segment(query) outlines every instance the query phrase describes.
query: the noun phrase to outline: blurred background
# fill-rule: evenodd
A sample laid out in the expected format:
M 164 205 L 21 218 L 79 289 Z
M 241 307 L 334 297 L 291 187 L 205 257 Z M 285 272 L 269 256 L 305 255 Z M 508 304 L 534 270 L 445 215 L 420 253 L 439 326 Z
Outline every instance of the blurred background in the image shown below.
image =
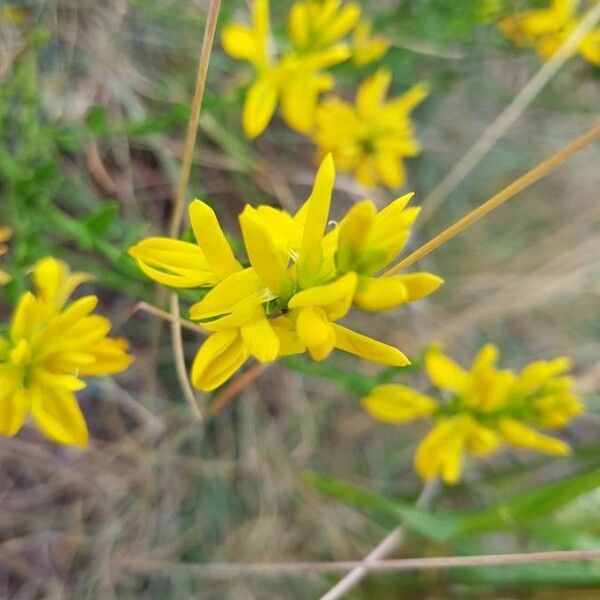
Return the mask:
M 161 302 L 155 286 L 141 275 L 125 251 L 140 238 L 167 230 L 208 2 L 197 0 L 46 0 L 0 3 L 0 224 L 13 230 L 0 266 L 13 280 L 0 289 L 0 315 L 5 323 L 19 294 L 29 286 L 28 271 L 37 258 L 52 254 L 97 277 L 88 287 L 101 296 L 101 311 L 112 318 L 116 333 L 130 339 L 136 363 L 120 377 L 94 380 L 79 396 L 94 440 L 87 451 L 54 446 L 29 427 L 14 439 L 0 438 L 0 598 L 294 599 L 319 597 L 337 578 L 331 576 L 206 579 L 168 564 L 356 559 L 367 554 L 391 526 L 319 493 L 304 478 L 305 471 L 317 471 L 378 492 L 414 499 L 422 486 L 412 467 L 412 455 L 427 426 L 395 427 L 376 422 L 360 409 L 359 383 L 382 369 L 338 353 L 326 365 L 298 359 L 273 365 L 203 426 L 194 422 L 176 379 L 167 327 L 135 308 L 137 301 Z M 415 358 L 434 340 L 466 366 L 479 346 L 491 340 L 502 349 L 501 365 L 516 369 L 534 359 L 569 355 L 589 411 L 564 434 L 575 450 L 568 460 L 506 451 L 469 468 L 462 484 L 443 490 L 438 508 L 469 511 L 575 472 L 599 467 L 598 262 L 600 146 L 595 143 L 540 182 L 426 258 L 418 267 L 441 275 L 447 283 L 427 300 L 377 316 L 352 315 L 355 328 L 395 344 Z M 471 173 L 437 207 L 426 203 L 428 194 L 543 64 L 533 51 L 516 49 L 494 26 L 498 16 L 545 2 L 498 0 L 377 0 L 362 3 L 376 30 L 390 37 L 393 46 L 381 62 L 393 71 L 392 93 L 401 93 L 418 81 L 428 81 L 430 95 L 413 115 L 423 154 L 407 161 L 408 183 L 402 190 L 363 190 L 348 176 L 338 175 L 332 216 L 368 194 L 381 206 L 410 189 L 425 209 L 409 245 L 418 246 L 589 127 L 598 119 L 600 68 L 572 57 Z M 239 243 L 237 217 L 244 203 L 268 203 L 292 210 L 307 197 L 314 176 L 315 148 L 276 119 L 256 142 L 244 139 L 239 118 L 250 69 L 225 55 L 218 40 L 212 54 L 189 192 L 213 205 L 235 243 Z M 535 565 L 370 577 L 352 598 L 592 599 L 600 597 L 600 565 L 573 565 Z M 597 489 L 522 528 L 441 543 L 410 534 L 398 556 L 428 556 L 541 549 L 600 548 L 600 493 Z M 377 67 L 344 64 L 335 69 L 338 91 L 352 99 L 359 80 Z M 218 24 L 248 20 L 248 4 L 235 0 L 224 2 Z M 290 2 L 271 4 L 274 35 L 282 35 Z M 392 380 L 426 388 L 418 368 L 393 374 Z M 186 357 L 192 359 L 200 339 L 186 332 Z

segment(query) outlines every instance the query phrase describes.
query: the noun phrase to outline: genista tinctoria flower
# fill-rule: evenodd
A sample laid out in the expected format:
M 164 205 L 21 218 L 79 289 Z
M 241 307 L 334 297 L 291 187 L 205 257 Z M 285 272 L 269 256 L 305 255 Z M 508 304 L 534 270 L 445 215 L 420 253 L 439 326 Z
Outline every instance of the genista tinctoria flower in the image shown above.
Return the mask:
M 27 292 L 20 298 L 10 323 L 6 337 L 0 337 L 0 434 L 13 437 L 20 429 L 29 414 L 42 432 L 55 442 L 85 446 L 89 440 L 85 421 L 74 394 L 86 386 L 81 378 L 87 376 L 102 376 L 117 373 L 128 367 L 132 360 L 128 353 L 126 340 L 106 337 L 111 327 L 109 320 L 93 313 L 98 301 L 97 297 L 92 295 L 70 302 L 69 297 L 79 284 L 91 278 L 87 274 L 70 272 L 66 264 L 48 257 L 36 263 L 33 273 L 36 289 L 35 293 Z
M 432 384 L 441 391 L 438 398 L 423 394 L 407 386 L 392 384 L 378 386 L 362 400 L 364 408 L 374 417 L 387 423 L 403 423 L 431 416 L 435 421 L 434 426 L 419 444 L 415 456 L 415 467 L 420 476 L 426 480 L 441 476 L 446 483 L 453 484 L 460 480 L 465 453 L 482 456 L 499 450 L 502 443 L 525 449 L 561 456 L 569 453 L 569 447 L 563 441 L 539 432 L 538 428 L 555 429 L 564 427 L 584 410 L 582 403 L 572 390 L 572 379 L 565 374 L 570 368 L 569 359 L 562 357 L 547 361 L 536 361 L 526 366 L 520 373 L 497 369 L 498 349 L 492 345 L 486 345 L 479 351 L 469 370 L 465 370 L 436 348 L 426 354 L 425 367 Z
M 302 0 L 294 3 L 289 12 L 287 29 L 288 47 L 277 53 L 270 33 L 268 0 L 255 0 L 252 5 L 252 23 L 248 26 L 235 23 L 225 27 L 222 37 L 222 43 L 225 50 L 232 57 L 249 62 L 254 67 L 255 77 L 246 94 L 242 117 L 244 133 L 251 139 L 265 131 L 279 103 L 284 121 L 293 129 L 308 135 L 314 127 L 314 116 L 319 96 L 324 92 L 332 89 L 335 83 L 329 69 L 353 56 L 362 64 L 378 59 L 387 49 L 386 41 L 380 37 L 371 37 L 370 24 L 364 23 L 357 27 L 352 47 L 343 39 L 358 25 L 361 8 L 355 3 L 342 4 L 341 0 Z
M 577 12 L 578 0 L 551 0 L 547 7 L 518 13 L 501 19 L 498 25 L 502 32 L 518 47 L 533 47 L 542 58 L 547 59 L 551 57 L 562 43 L 569 37 L 582 18 Z M 577 51 L 583 58 L 595 65 L 600 65 L 600 28 L 595 28 L 581 39 L 578 44 Z
M 314 139 L 322 154 L 331 152 L 339 169 L 351 172 L 360 184 L 371 187 L 381 184 L 390 187 L 398 187 L 404 184 L 406 177 L 403 159 L 420 154 L 420 146 L 414 135 L 409 113 L 427 96 L 427 87 L 421 83 L 414 86 L 404 94 L 386 100 L 391 80 L 391 72 L 381 69 L 372 76 L 364 80 L 358 88 L 354 105 L 334 96 L 326 98 L 317 109 Z
M 238 219 L 250 267 L 245 268 L 234 256 L 212 210 L 202 201 L 194 200 L 190 206 L 190 220 L 197 244 L 157 237 L 144 240 L 129 250 L 139 266 L 152 279 L 173 287 L 210 287 L 203 298 L 190 308 L 190 316 L 211 333 L 195 356 L 191 379 L 195 386 L 204 391 L 215 389 L 231 377 L 251 356 L 262 362 L 270 362 L 281 356 L 308 352 L 314 360 L 323 360 L 336 348 L 381 364 L 400 366 L 408 364 L 408 360 L 398 349 L 351 330 L 338 323 L 354 306 L 372 311 L 389 309 L 432 293 L 443 281 L 438 277 L 425 273 L 376 278 L 375 274 L 396 258 L 406 241 L 418 209 L 405 208 L 410 196 L 398 199 L 378 213 L 369 199 L 357 204 L 337 226 L 327 232 L 335 174 L 332 156 L 327 156 L 319 168 L 311 194 L 294 215 L 270 206 L 246 206 Z

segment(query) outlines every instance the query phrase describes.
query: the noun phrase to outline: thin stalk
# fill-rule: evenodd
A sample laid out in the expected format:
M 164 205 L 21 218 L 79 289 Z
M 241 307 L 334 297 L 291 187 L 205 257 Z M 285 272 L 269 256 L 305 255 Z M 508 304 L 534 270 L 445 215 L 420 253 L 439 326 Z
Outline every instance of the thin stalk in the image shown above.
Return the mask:
M 600 122 L 588 131 L 565 146 L 557 152 L 513 182 L 488 200 L 460 219 L 385 272 L 384 276 L 394 275 L 410 266 L 451 239 L 462 231 L 547 175 L 576 153 L 594 141 L 600 139 Z
M 458 185 L 473 169 L 522 114 L 573 53 L 581 39 L 590 31 L 600 19 L 600 2 L 598 2 L 583 18 L 548 61 L 540 68 L 509 104 L 480 136 L 442 180 L 429 194 L 423 203 L 423 212 L 421 216 L 421 223 L 425 222 L 429 217 Z
M 203 41 L 201 49 L 195 86 L 187 129 L 181 165 L 175 195 L 175 203 L 169 227 L 169 236 L 175 238 L 179 235 L 183 218 L 197 132 L 210 59 L 221 4 L 221 0 L 210 0 Z M 178 378 L 183 392 L 195 417 L 199 422 L 203 418 L 199 408 L 191 385 L 188 377 L 182 340 L 182 334 L 179 322 L 180 318 L 179 298 L 173 293 L 170 298 L 170 310 L 173 320 L 170 327 L 172 347 Z
M 129 571 L 137 573 L 161 574 L 196 577 L 209 579 L 224 580 L 252 576 L 271 577 L 291 576 L 304 577 L 313 574 L 322 574 L 346 572 L 361 565 L 362 561 L 297 562 L 281 563 L 256 562 L 252 563 L 178 563 L 149 558 L 139 558 L 122 562 L 122 567 Z M 600 561 L 600 550 L 557 550 L 547 551 L 484 555 L 417 558 L 409 558 L 380 560 L 370 563 L 369 570 L 373 572 L 400 572 L 463 568 L 467 567 L 476 568 L 507 565 Z
M 401 524 L 392 531 L 359 563 L 332 588 L 327 593 L 322 596 L 320 600 L 336 600 L 343 597 L 346 593 L 358 585 L 372 569 L 373 564 L 386 558 L 398 548 L 403 542 L 405 535 L 405 527 Z M 440 484 L 438 480 L 434 479 L 427 482 L 424 487 L 414 505 L 419 508 L 425 508 L 431 505 L 435 501 L 440 489 Z

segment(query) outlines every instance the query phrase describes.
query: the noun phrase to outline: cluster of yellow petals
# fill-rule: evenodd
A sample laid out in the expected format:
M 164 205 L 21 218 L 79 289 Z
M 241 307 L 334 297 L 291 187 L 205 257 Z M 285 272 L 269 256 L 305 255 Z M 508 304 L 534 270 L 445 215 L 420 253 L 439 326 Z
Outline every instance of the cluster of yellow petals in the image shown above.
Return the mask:
M 334 79 L 330 72 L 330 68 L 352 57 L 356 64 L 365 64 L 381 57 L 387 51 L 388 45 L 386 38 L 371 35 L 371 23 L 360 20 L 360 6 L 355 3 L 342 4 L 340 0 L 302 0 L 294 3 L 289 11 L 287 28 L 289 47 L 280 53 L 274 53 L 270 30 L 268 0 L 254 0 L 252 10 L 252 21 L 249 26 L 236 23 L 226 25 L 222 37 L 222 46 L 231 57 L 249 62 L 254 68 L 255 78 L 247 92 L 242 115 L 242 124 L 246 136 L 253 139 L 263 133 L 271 120 L 279 103 L 284 121 L 293 129 L 308 135 L 314 127 L 315 112 L 320 95 L 334 87 Z M 344 41 L 345 37 L 354 30 L 353 46 Z
M 308 352 L 314 360 L 323 360 L 336 348 L 381 364 L 403 366 L 409 361 L 398 349 L 348 329 L 338 323 L 355 306 L 365 310 L 379 311 L 395 307 L 430 294 L 443 282 L 439 277 L 424 272 L 386 277 L 374 276 L 398 255 L 407 240 L 411 226 L 418 214 L 418 208 L 407 208 L 411 194 L 393 201 L 379 213 L 370 199 L 357 203 L 339 223 L 328 231 L 330 203 L 335 179 L 334 161 L 327 155 L 318 170 L 310 196 L 294 215 L 267 205 L 245 207 L 239 220 L 249 265 L 245 267 L 236 259 L 211 208 L 199 199 L 190 204 L 189 215 L 197 244 L 165 238 L 148 238 L 131 248 L 130 252 L 143 272 L 154 280 L 169 286 L 182 288 L 211 287 L 204 297 L 190 308 L 190 316 L 211 333 L 194 358 L 191 379 L 196 388 L 209 392 L 224 383 L 252 356 L 261 362 L 269 362 L 283 356 Z
M 87 427 L 74 393 L 86 387 L 81 376 L 99 376 L 117 373 L 128 367 L 132 360 L 128 353 L 126 340 L 107 337 L 111 327 L 109 320 L 93 313 L 98 301 L 97 297 L 89 295 L 69 303 L 69 298 L 77 286 L 91 278 L 86 273 L 71 273 L 65 263 L 47 257 L 36 264 L 33 273 L 36 289 L 35 293 L 27 292 L 19 299 L 6 335 L 0 338 L 0 435 L 13 436 L 18 432 L 29 415 L 47 436 L 58 443 L 85 446 L 88 440 Z
M 377 419 L 389 423 L 401 423 L 433 416 L 435 425 L 419 444 L 415 456 L 415 467 L 420 476 L 426 480 L 438 477 L 451 484 L 460 480 L 465 453 L 481 456 L 494 452 L 505 442 L 513 446 L 554 455 L 566 455 L 570 449 L 563 441 L 539 432 L 536 428 L 556 429 L 566 426 L 570 420 L 583 412 L 583 405 L 572 391 L 572 379 L 565 374 L 570 368 L 569 359 L 562 357 L 547 361 L 535 361 L 518 373 L 497 368 L 498 349 L 492 345 L 486 345 L 478 352 L 468 372 L 436 348 L 428 352 L 425 359 L 425 367 L 432 384 L 443 392 L 440 401 L 406 386 L 393 384 L 377 386 L 363 401 L 364 408 Z
M 501 19 L 499 23 L 499 27 L 506 37 L 519 47 L 533 47 L 542 58 L 547 59 L 551 57 L 562 43 L 569 37 L 582 18 L 577 12 L 578 0 L 551 0 L 547 7 L 518 13 Z M 584 59 L 595 65 L 600 65 L 600 28 L 595 28 L 579 41 L 577 51 Z
M 323 155 L 331 152 L 340 170 L 351 172 L 359 183 L 370 188 L 382 184 L 390 188 L 399 187 L 405 183 L 406 175 L 402 159 L 420 154 L 420 145 L 415 138 L 410 116 L 411 111 L 427 96 L 427 87 L 422 83 L 417 84 L 403 94 L 386 100 L 391 81 L 391 72 L 381 69 L 372 76 L 364 80 L 358 88 L 354 105 L 336 96 L 327 97 L 317 108 L 315 129 L 313 139 Z
M 0 226 L 0 257 L 4 256 L 8 252 L 8 248 L 7 243 L 12 236 L 12 232 L 10 228 L 5 226 Z M 4 285 L 9 282 L 10 282 L 11 278 L 10 274 L 0 268 L 0 285 Z

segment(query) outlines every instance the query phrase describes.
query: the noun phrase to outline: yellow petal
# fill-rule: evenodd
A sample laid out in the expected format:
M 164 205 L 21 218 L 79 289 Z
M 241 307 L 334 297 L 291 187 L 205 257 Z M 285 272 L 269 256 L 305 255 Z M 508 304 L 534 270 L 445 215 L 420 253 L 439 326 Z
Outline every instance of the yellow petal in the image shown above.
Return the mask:
M 391 152 L 383 150 L 379 150 L 375 155 L 376 165 L 381 181 L 389 188 L 394 188 L 402 186 L 406 180 L 406 173 L 403 161 L 399 156 Z
M 387 310 L 398 306 L 408 301 L 408 291 L 402 279 L 403 276 L 390 276 L 392 277 L 365 278 L 360 281 L 354 297 L 354 304 L 359 308 L 369 311 L 378 311 Z
M 252 320 L 241 326 L 241 336 L 250 354 L 263 363 L 274 361 L 279 354 L 280 344 L 279 338 L 274 331 L 270 323 L 265 316 L 263 316 Z
M 306 3 L 294 2 L 289 10 L 288 23 L 288 30 L 295 47 L 302 47 L 307 43 L 309 36 L 309 24 L 307 7 Z
M 0 393 L 0 401 L 2 408 L 0 411 L 0 435 L 13 437 L 20 430 L 30 410 L 30 404 L 29 397 L 22 389 L 10 388 L 4 388 Z
M 582 39 L 579 45 L 579 51 L 582 57 L 592 64 L 595 65 L 600 65 L 600 27 L 592 31 Z
M 223 29 L 221 41 L 225 52 L 234 58 L 241 60 L 254 61 L 255 57 L 255 37 L 253 31 L 246 26 L 234 23 L 228 25 Z
M 128 352 L 128 341 L 122 338 L 105 338 L 90 348 L 90 352 L 94 357 L 95 361 L 91 364 L 81 365 L 79 368 L 79 375 L 103 376 L 115 374 L 123 371 L 129 367 L 133 361 L 133 357 Z
M 427 296 L 437 290 L 439 286 L 443 284 L 444 280 L 438 276 L 430 273 L 423 272 L 421 273 L 415 273 L 400 275 L 399 279 L 405 287 L 407 291 L 407 301 L 411 302 Z
M 396 348 L 358 333 L 335 323 L 332 326 L 335 333 L 335 347 L 339 349 L 376 363 L 392 366 L 405 366 L 411 363 L 409 360 L 401 351 Z
M 34 295 L 30 292 L 26 292 L 20 298 L 18 302 L 11 321 L 10 332 L 10 336 L 13 342 L 18 342 L 22 338 L 27 337 L 36 325 L 38 321 L 40 310 L 40 306 Z
M 328 44 L 332 44 L 350 32 L 357 25 L 360 15 L 361 9 L 359 5 L 355 3 L 347 3 L 338 9 L 333 19 L 330 20 L 323 32 L 323 36 L 320 41 L 323 45 Z
M 432 349 L 425 355 L 425 368 L 428 375 L 433 384 L 438 388 L 452 391 L 459 394 L 463 392 L 469 381 L 469 374 L 451 359 L 443 354 L 437 349 Z
M 212 391 L 224 383 L 240 368 L 249 357 L 249 353 L 238 331 L 230 331 L 226 332 L 219 332 L 212 335 L 204 342 L 198 351 L 194 360 L 191 373 L 191 379 L 194 386 L 203 391 Z
M 477 456 L 484 456 L 497 450 L 501 443 L 501 437 L 494 431 L 478 423 L 475 419 L 468 417 L 465 423 L 465 439 L 466 449 L 473 454 Z
M 375 387 L 362 401 L 363 408 L 376 419 L 389 423 L 401 423 L 429 416 L 435 413 L 438 407 L 434 399 L 429 396 L 421 394 L 415 390 L 406 386 L 394 384 L 386 384 Z
M 84 447 L 88 445 L 88 432 L 84 417 L 72 392 L 58 389 L 35 388 L 30 390 L 31 398 L 31 413 L 37 425 L 48 438 L 60 444 L 73 445 Z
M 569 454 L 570 450 L 569 446 L 561 440 L 548 436 L 544 435 L 514 419 L 505 418 L 500 420 L 499 425 L 499 429 L 505 440 L 511 444 L 520 448 L 537 451 L 548 454 L 562 456 Z
M 281 357 L 290 355 L 301 354 L 306 350 L 306 347 L 299 339 L 294 325 L 290 319 L 284 316 L 281 316 L 271 320 L 271 323 L 273 330 L 278 337 L 280 342 L 279 355 Z
M 43 301 L 56 306 L 57 309 L 62 308 L 75 289 L 81 284 L 92 279 L 90 274 L 81 272 L 71 273 L 67 264 L 50 257 L 39 260 L 34 267 L 34 280 L 38 293 L 38 297 Z
M 281 251 L 275 244 L 273 239 L 254 208 L 247 205 L 239 218 L 242 233 L 248 257 L 253 268 L 258 276 L 269 290 L 279 297 L 285 289 L 290 290 L 292 285 L 288 272 L 288 254 Z
M 129 249 L 129 254 L 135 259 L 138 266 L 150 279 L 171 287 L 180 288 L 189 288 L 217 284 L 217 277 L 209 265 L 202 251 L 196 244 L 162 237 L 154 237 L 143 240 Z
M 195 320 L 203 320 L 231 313 L 237 304 L 255 297 L 255 304 L 260 305 L 257 295 L 264 289 L 264 285 L 259 279 L 253 269 L 249 268 L 233 274 L 225 279 L 210 291 L 206 295 L 201 301 L 191 306 L 189 313 L 190 317 Z
M 353 61 L 355 65 L 360 67 L 375 61 L 382 57 L 388 51 L 390 43 L 388 39 L 384 36 L 371 36 L 372 25 L 370 21 L 364 20 L 358 23 L 354 31 L 352 43 L 354 52 L 353 55 Z
M 338 246 L 336 256 L 336 265 L 341 272 L 346 272 L 354 269 L 359 261 L 362 250 L 373 223 L 374 223 L 377 211 L 374 203 L 370 200 L 362 200 L 353 206 L 337 227 L 338 233 Z
M 401 113 L 407 114 L 411 111 L 426 98 L 429 92 L 428 84 L 421 82 L 411 87 L 408 91 L 392 100 L 388 103 L 388 107 L 392 110 Z
M 296 326 L 298 337 L 301 343 L 308 348 L 317 348 L 321 349 L 328 346 L 332 351 L 334 338 L 331 323 L 322 308 L 306 307 L 299 310 L 296 322 Z
M 298 281 L 302 287 L 308 287 L 313 284 L 321 268 L 323 259 L 322 242 L 325 229 L 327 225 L 332 192 L 335 179 L 335 169 L 332 156 L 328 154 L 321 164 L 317 172 L 312 192 L 306 203 L 306 216 L 300 251 L 297 264 Z
M 246 96 L 243 108 L 242 118 L 242 122 L 244 133 L 249 139 L 254 139 L 264 132 L 272 118 L 276 108 L 278 96 L 278 86 L 276 76 L 271 72 L 267 72 L 254 82 L 248 90 Z
M 495 369 L 499 354 L 499 350 L 494 344 L 485 344 L 478 352 L 474 358 L 471 367 L 472 371 L 481 371 Z
M 364 119 L 370 119 L 376 116 L 386 98 L 391 81 L 391 72 L 387 69 L 380 69 L 372 76 L 367 78 L 359 85 L 356 96 L 356 105 L 359 115 Z
M 452 418 L 440 419 L 429 433 L 423 439 L 419 445 L 415 454 L 415 467 L 418 473 L 423 479 L 428 480 L 441 476 L 447 484 L 455 484 L 460 480 L 462 468 L 464 445 L 464 423 L 461 415 Z
M 288 305 L 290 309 L 309 307 L 318 307 L 322 309 L 329 320 L 336 320 L 341 318 L 346 315 L 350 308 L 357 284 L 357 277 L 355 273 L 348 273 L 335 281 L 325 285 L 312 287 L 312 288 L 299 292 L 291 298 Z
M 229 244 L 220 226 L 216 215 L 210 206 L 200 200 L 196 199 L 190 204 L 189 211 L 191 225 L 198 244 L 204 255 L 210 268 L 217 276 L 220 281 L 238 271 L 242 270 L 240 263 L 236 260 Z

